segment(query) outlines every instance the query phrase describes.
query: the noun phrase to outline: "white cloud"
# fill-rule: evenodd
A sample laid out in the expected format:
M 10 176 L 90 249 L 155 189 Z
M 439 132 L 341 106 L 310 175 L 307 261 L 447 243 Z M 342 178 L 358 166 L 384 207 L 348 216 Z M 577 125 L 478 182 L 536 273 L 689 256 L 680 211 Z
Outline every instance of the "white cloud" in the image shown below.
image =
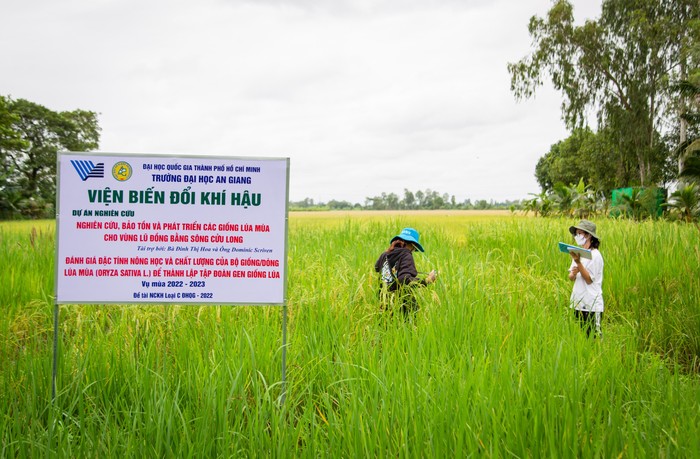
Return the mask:
M 536 99 L 517 103 L 510 92 L 506 64 L 525 56 L 531 49 L 526 27 L 530 16 L 544 14 L 551 5 L 547 0 L 458 1 L 352 0 L 321 2 L 309 0 L 203 1 L 27 0 L 4 7 L 4 25 L 0 33 L 0 94 L 24 98 L 56 110 L 84 109 L 100 112 L 103 151 L 248 156 L 291 157 L 290 199 L 340 200 L 358 202 L 381 193 L 431 189 L 463 199 L 518 199 L 538 190 L 533 170 L 539 157 L 567 134 L 559 117 L 559 98 L 550 88 L 541 89 Z M 600 0 L 574 1 L 577 17 L 597 16 Z

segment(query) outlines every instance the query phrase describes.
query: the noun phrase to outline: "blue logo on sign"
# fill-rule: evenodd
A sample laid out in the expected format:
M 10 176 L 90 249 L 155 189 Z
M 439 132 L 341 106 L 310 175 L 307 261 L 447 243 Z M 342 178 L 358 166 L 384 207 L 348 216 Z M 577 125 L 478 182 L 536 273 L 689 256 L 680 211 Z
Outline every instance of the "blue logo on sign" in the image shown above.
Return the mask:
M 85 181 L 89 178 L 104 178 L 104 163 L 98 163 L 96 166 L 91 160 L 71 160 L 71 163 L 75 169 L 82 180 Z

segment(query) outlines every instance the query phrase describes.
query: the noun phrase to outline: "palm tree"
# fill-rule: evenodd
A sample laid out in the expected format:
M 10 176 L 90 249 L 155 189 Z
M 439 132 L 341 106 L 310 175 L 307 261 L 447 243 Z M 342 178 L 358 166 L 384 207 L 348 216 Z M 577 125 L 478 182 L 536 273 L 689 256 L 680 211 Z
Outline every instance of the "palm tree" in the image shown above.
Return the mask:
M 552 202 L 558 207 L 559 213 L 563 216 L 570 216 L 572 212 L 572 205 L 574 198 L 574 186 L 569 187 L 560 182 L 559 182 L 554 185 L 552 192 Z
M 691 183 L 678 190 L 670 195 L 668 203 L 665 204 L 666 207 L 680 214 L 681 218 L 685 221 L 689 223 L 699 216 L 700 216 L 700 195 L 698 185 Z
M 582 177 L 576 186 L 571 185 L 572 204 L 572 209 L 580 218 L 586 218 L 598 211 L 598 195 L 590 184 L 586 185 Z
M 644 208 L 643 189 L 634 187 L 629 194 L 624 193 L 620 195 L 621 199 L 617 207 L 623 214 L 631 217 L 636 220 L 641 220 L 643 215 Z
M 533 211 L 536 216 L 540 215 L 544 217 L 548 216 L 552 211 L 553 206 L 553 202 L 548 193 L 543 191 L 539 194 L 530 193 L 534 198 L 524 201 L 524 210 L 526 215 L 529 211 Z

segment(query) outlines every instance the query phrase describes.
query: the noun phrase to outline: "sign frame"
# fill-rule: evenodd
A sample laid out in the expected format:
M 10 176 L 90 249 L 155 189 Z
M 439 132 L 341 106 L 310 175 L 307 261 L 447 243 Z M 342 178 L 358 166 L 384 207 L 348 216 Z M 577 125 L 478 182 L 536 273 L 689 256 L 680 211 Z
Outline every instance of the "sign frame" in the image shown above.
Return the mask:
M 91 152 L 59 152 L 57 158 L 56 251 L 54 295 L 58 304 L 179 304 L 284 305 L 287 293 L 287 285 L 289 166 L 289 158 L 234 157 L 193 155 L 170 155 Z M 195 183 L 181 182 L 148 182 L 148 177 L 135 185 L 128 188 L 108 178 L 93 189 L 88 188 L 91 203 L 83 203 L 86 211 L 93 212 L 86 207 L 107 209 L 113 213 L 119 213 L 116 209 L 137 208 L 131 217 L 116 216 L 107 218 L 106 224 L 119 227 L 137 222 L 144 219 L 143 213 L 156 211 L 179 217 L 178 210 L 191 213 L 185 219 L 197 224 L 201 234 L 201 223 L 210 220 L 221 226 L 238 227 L 239 221 L 229 225 L 229 218 L 225 216 L 221 218 L 212 213 L 229 208 L 245 214 L 261 215 L 260 208 L 264 217 L 275 221 L 268 221 L 269 225 L 255 225 L 256 231 L 258 226 L 272 227 L 274 241 L 262 233 L 228 231 L 226 238 L 234 239 L 248 245 L 248 239 L 258 239 L 264 247 L 260 249 L 275 252 L 274 258 L 267 259 L 258 255 L 244 252 L 242 256 L 236 257 L 231 254 L 209 252 L 206 257 L 185 253 L 174 253 L 172 249 L 219 250 L 218 243 L 167 242 L 167 238 L 183 237 L 188 238 L 209 238 L 208 234 L 222 238 L 219 231 L 213 230 L 200 235 L 195 230 L 187 231 L 161 230 L 151 234 L 150 237 L 165 237 L 166 241 L 155 243 L 147 241 L 143 243 L 113 241 L 107 244 L 92 240 L 93 247 L 97 247 L 94 257 L 76 256 L 72 253 L 66 254 L 66 244 L 80 245 L 80 250 L 91 241 L 85 239 L 94 235 L 100 236 L 103 221 L 85 222 L 87 230 L 77 230 L 71 224 L 84 216 L 76 218 L 67 207 L 67 199 L 76 199 L 74 189 L 66 189 L 66 181 L 72 186 L 80 177 L 87 188 L 91 178 L 88 171 L 83 171 L 79 178 L 78 165 L 74 168 L 67 164 L 72 158 L 86 158 L 80 162 L 94 165 L 91 160 L 99 161 L 105 159 L 105 163 L 113 170 L 115 163 L 137 164 L 134 169 L 149 166 L 161 166 L 162 170 L 133 170 L 133 175 L 163 177 L 181 180 L 183 176 L 196 182 Z M 211 167 L 211 163 L 224 164 L 221 168 L 239 168 L 238 164 L 255 164 L 260 169 L 267 165 L 276 168 L 273 180 L 280 179 L 279 174 L 283 171 L 285 184 L 282 188 L 277 184 L 268 185 L 274 188 L 274 195 L 271 199 L 284 202 L 273 202 L 273 215 L 264 207 L 269 199 L 265 195 L 259 198 L 263 202 L 259 208 L 235 206 L 233 200 L 236 194 L 239 200 L 243 190 L 247 194 L 249 188 L 257 189 L 259 197 L 267 184 L 263 183 L 262 188 L 254 182 L 261 176 L 244 176 L 234 171 L 208 172 L 184 171 L 172 172 L 166 170 L 172 166 L 185 167 L 198 167 L 197 162 Z M 192 266 L 187 269 L 168 269 L 176 266 L 156 266 L 162 269 L 150 269 L 147 260 L 159 258 L 172 261 L 213 263 L 221 260 L 232 263 L 255 263 L 266 262 L 278 265 L 272 271 L 266 271 L 262 266 L 252 267 L 236 266 L 236 269 L 218 269 L 210 264 L 208 271 L 236 276 L 251 275 L 264 276 L 268 274 L 277 276 L 277 280 L 241 278 L 233 280 L 236 285 L 236 292 L 228 291 L 229 287 L 225 279 L 204 278 L 197 274 L 190 276 L 193 271 L 205 271 Z M 134 278 L 140 278 L 139 274 L 143 274 L 161 271 L 177 273 L 178 277 L 173 278 L 162 275 L 154 282 L 142 282 L 143 285 L 150 284 L 151 290 L 142 289 L 138 292 L 139 287 L 135 284 L 127 287 L 133 294 L 127 297 L 112 297 L 106 294 L 112 292 L 123 292 L 127 280 L 111 281 L 96 277 L 121 272 L 125 274 L 134 273 Z M 184 205 L 167 201 L 184 188 L 193 190 L 181 195 L 204 200 L 205 195 L 216 195 L 224 202 L 218 205 Z M 127 202 L 132 197 L 123 195 L 128 192 L 144 194 L 145 185 L 150 185 L 149 190 L 156 188 L 155 193 L 160 193 L 161 202 L 157 203 Z M 185 287 L 189 285 L 218 285 L 219 290 L 212 293 L 194 289 L 182 292 L 171 290 L 170 285 L 178 285 L 184 283 Z M 148 238 L 148 234 L 136 228 L 132 231 L 116 228 L 108 235 L 115 238 L 125 236 L 136 239 L 137 233 L 139 238 Z M 113 247 L 125 247 L 129 250 L 136 243 L 139 249 L 166 249 L 172 252 L 134 252 L 123 257 L 117 256 Z M 224 180 L 247 179 L 249 183 L 238 185 L 211 183 L 215 176 Z M 145 259 L 148 266 L 133 266 L 134 269 L 118 269 L 122 268 L 133 268 L 129 264 L 128 255 L 136 261 Z M 78 293 L 76 286 L 99 291 L 97 298 L 86 291 Z M 72 213 L 82 212 L 81 203 L 70 202 Z M 121 199 L 121 203 L 96 203 L 95 201 L 114 199 L 116 195 Z M 245 226 L 253 229 L 252 223 L 240 222 L 240 230 Z M 161 285 L 165 281 L 167 286 L 153 291 L 153 284 Z M 240 244 L 233 244 L 224 248 L 235 251 Z M 109 172 L 102 163 L 103 175 L 108 176 Z M 197 179 L 209 179 L 209 183 L 197 183 Z M 101 263 L 102 259 L 110 260 L 109 266 Z M 88 223 L 96 224 L 97 228 L 89 229 Z M 81 235 L 67 234 L 71 230 L 76 233 L 83 231 Z M 90 265 L 80 264 L 86 261 L 94 261 Z M 276 294 L 271 292 L 270 285 L 276 289 Z M 200 295 L 209 295 L 206 299 L 199 298 Z M 120 264 L 114 266 L 114 260 L 118 260 Z M 86 200 L 83 194 L 76 197 Z M 76 264 L 65 264 L 74 260 Z M 242 286 L 245 294 L 239 292 Z M 72 274 L 76 278 L 67 278 Z M 90 276 L 81 279 L 81 275 Z M 141 186 L 141 190 L 133 190 Z M 73 194 L 69 197 L 65 197 L 69 193 Z M 80 255 L 86 255 L 83 250 Z M 272 249 L 267 248 L 272 244 Z
M 54 303 L 54 312 L 53 319 L 54 325 L 53 348 L 52 385 L 52 401 L 56 400 L 56 382 L 58 355 L 59 304 L 115 304 L 182 305 L 192 304 L 203 305 L 269 305 L 282 307 L 282 342 L 281 353 L 282 366 L 280 403 L 284 404 L 286 397 L 286 363 L 287 341 L 287 320 L 288 310 L 287 303 L 288 281 L 287 277 L 288 271 L 288 242 L 290 157 L 252 157 L 230 156 L 180 155 L 152 154 L 116 153 L 95 151 L 91 152 L 79 152 L 59 151 L 57 155 L 56 184 L 56 229 Z M 282 228 L 276 228 L 276 245 L 274 250 L 278 250 L 281 242 L 282 249 L 278 259 L 280 267 L 278 291 L 278 301 L 217 301 L 186 301 L 192 298 L 168 298 L 168 301 L 128 301 L 111 299 L 107 301 L 103 301 L 90 297 L 86 300 L 66 299 L 59 298 L 59 287 L 64 286 L 59 284 L 63 279 L 60 274 L 62 238 L 69 229 L 64 227 L 62 231 L 62 219 L 69 220 L 65 214 L 66 206 L 62 199 L 63 190 L 62 167 L 67 165 L 62 161 L 69 157 L 76 157 L 77 164 L 70 163 L 83 182 L 93 178 L 105 175 L 104 164 L 100 167 L 83 158 L 121 158 L 127 162 L 131 160 L 137 164 L 137 160 L 191 162 L 200 161 L 222 161 L 263 164 L 283 163 L 284 186 L 282 190 L 277 190 L 277 199 L 284 199 L 282 206 L 278 202 L 272 214 L 279 220 L 280 216 L 274 213 L 283 211 L 281 222 Z M 224 206 L 227 194 L 218 195 L 218 200 L 215 204 Z M 237 184 L 237 179 L 226 178 L 226 184 Z M 85 227 L 89 230 L 95 229 L 99 230 L 104 227 L 96 224 L 94 228 Z M 190 174 L 194 176 L 195 183 L 200 183 L 198 174 Z M 244 236 L 239 239 L 233 237 L 231 241 L 246 241 Z M 251 185 L 252 180 L 242 180 L 244 185 Z M 99 200 L 99 193 L 95 192 L 91 197 Z M 85 277 L 88 277 L 88 268 L 84 268 Z M 76 262 L 85 260 L 76 256 Z M 229 172 L 225 164 L 223 173 Z M 171 179 L 176 180 L 176 174 L 173 173 Z M 174 183 L 182 185 L 182 181 L 175 181 Z M 117 172 L 111 171 L 117 179 Z M 130 204 L 141 204 L 141 201 L 135 202 Z M 233 205 L 233 193 L 230 201 Z M 129 172 L 129 179 L 134 171 Z M 134 295 L 134 299 L 142 300 L 141 296 L 137 299 Z M 254 277 L 252 282 L 260 277 Z M 236 172 L 235 165 L 232 172 Z M 125 242 L 134 242 L 132 239 Z M 125 258 L 125 263 L 130 263 Z M 112 169 L 117 166 L 113 164 Z M 151 163 L 152 166 L 158 163 Z M 167 166 L 164 167 L 167 173 Z M 228 177 L 238 177 L 229 175 Z M 276 221 L 280 225 L 280 220 Z M 281 287 L 281 296 L 279 291 Z M 204 199 L 201 194 L 200 198 Z

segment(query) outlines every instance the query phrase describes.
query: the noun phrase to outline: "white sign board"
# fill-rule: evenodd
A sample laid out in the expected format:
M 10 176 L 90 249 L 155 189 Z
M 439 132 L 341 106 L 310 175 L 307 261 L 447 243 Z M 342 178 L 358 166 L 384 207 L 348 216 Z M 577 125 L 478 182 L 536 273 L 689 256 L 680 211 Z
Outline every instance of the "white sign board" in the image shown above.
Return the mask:
M 266 158 L 134 155 L 98 153 L 63 153 L 58 155 L 56 303 L 88 304 L 117 303 L 137 303 L 284 304 L 286 292 L 286 259 L 289 158 Z

